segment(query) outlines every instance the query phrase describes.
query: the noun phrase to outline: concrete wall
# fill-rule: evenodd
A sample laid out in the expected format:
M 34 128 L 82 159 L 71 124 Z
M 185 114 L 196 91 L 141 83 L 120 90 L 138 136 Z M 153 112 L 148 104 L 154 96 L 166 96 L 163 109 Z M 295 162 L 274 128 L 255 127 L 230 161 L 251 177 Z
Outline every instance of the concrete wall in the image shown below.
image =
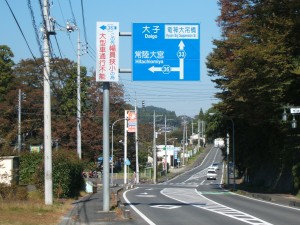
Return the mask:
M 19 168 L 19 157 L 17 156 L 6 156 L 4 157 L 0 157 L 0 183 L 4 183 L 8 185 L 12 185 L 14 181 L 17 185 L 18 184 L 19 178 L 19 172 L 18 174 Z

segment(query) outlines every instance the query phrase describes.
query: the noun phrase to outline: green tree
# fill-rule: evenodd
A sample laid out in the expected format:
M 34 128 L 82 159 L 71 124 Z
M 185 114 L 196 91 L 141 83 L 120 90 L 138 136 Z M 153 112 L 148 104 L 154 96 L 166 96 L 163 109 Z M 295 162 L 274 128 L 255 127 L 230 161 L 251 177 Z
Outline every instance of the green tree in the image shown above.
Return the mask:
M 207 59 L 207 65 L 209 69 L 209 74 L 220 90 L 216 95 L 222 101 L 214 107 L 227 117 L 233 119 L 236 126 L 236 146 L 238 150 L 236 155 L 237 165 L 242 171 L 247 168 L 253 179 L 265 180 L 265 178 L 257 175 L 273 174 L 264 184 L 273 188 L 279 183 L 280 175 L 287 171 L 291 172 L 291 164 L 290 160 L 291 147 L 285 147 L 284 135 L 286 131 L 279 120 L 282 108 L 286 104 L 299 105 L 299 73 L 299 40 L 299 14 L 300 4 L 293 0 L 274 1 L 270 0 L 220 0 L 221 14 L 217 20 L 222 29 L 222 39 L 214 41 L 215 48 Z
M 10 89 L 13 78 L 12 73 L 12 68 L 14 64 L 13 60 L 12 59 L 14 56 L 13 52 L 11 50 L 8 46 L 4 45 L 0 45 L 0 102 L 3 101 L 4 101 L 5 96 Z
M 13 150 L 12 146 L 12 142 L 16 139 L 16 133 L 18 127 L 14 126 L 16 120 L 16 116 L 17 96 L 16 91 L 14 91 L 14 84 L 15 80 L 13 74 L 13 67 L 14 63 L 12 59 L 13 53 L 8 46 L 4 45 L 0 45 L 0 116 L 0 155 L 11 154 L 12 150 Z

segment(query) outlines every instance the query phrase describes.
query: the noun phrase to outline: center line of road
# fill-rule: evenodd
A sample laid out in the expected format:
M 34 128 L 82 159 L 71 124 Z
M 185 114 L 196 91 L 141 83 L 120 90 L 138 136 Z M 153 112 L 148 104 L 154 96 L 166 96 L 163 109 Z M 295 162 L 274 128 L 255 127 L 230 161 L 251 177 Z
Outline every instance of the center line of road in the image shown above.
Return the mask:
M 225 216 L 253 225 L 272 225 L 272 224 L 251 215 L 237 210 L 218 203 L 209 199 L 205 197 L 195 189 L 194 188 L 195 192 L 191 192 L 191 189 L 181 188 L 166 188 L 161 191 L 161 194 L 165 195 L 165 196 L 180 202 L 187 204 L 206 210 Z

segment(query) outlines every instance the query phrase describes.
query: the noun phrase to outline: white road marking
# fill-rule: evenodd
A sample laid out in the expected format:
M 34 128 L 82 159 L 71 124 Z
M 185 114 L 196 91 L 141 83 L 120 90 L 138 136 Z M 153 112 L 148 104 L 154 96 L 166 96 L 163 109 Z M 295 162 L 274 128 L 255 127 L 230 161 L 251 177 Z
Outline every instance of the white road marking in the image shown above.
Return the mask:
M 138 197 L 142 197 L 147 198 L 158 197 L 155 195 L 136 195 Z
M 151 207 L 155 208 L 170 209 L 174 209 L 182 207 L 181 206 L 167 205 L 154 205 L 156 206 L 151 206 Z
M 246 196 L 231 192 L 233 193 L 231 194 L 237 195 L 241 197 L 242 197 L 253 200 L 254 201 L 262 202 L 273 205 L 279 206 L 281 207 L 295 210 L 300 211 L 300 209 L 299 208 L 295 208 L 290 206 L 283 205 L 276 203 L 272 202 L 259 199 L 258 199 L 251 197 Z
M 123 193 L 123 197 L 124 199 L 137 214 L 143 218 L 141 219 L 143 219 L 150 225 L 157 225 L 147 217 L 133 205 L 130 202 L 127 198 L 126 195 L 127 192 L 131 190 L 128 190 Z
M 226 216 L 252 225 L 272 225 L 272 224 L 251 215 L 226 206 L 218 203 L 207 198 L 202 195 L 195 189 L 195 193 L 191 193 L 191 190 L 186 188 L 166 188 L 161 191 L 161 194 L 165 195 L 165 196 L 183 203 L 187 204 L 206 210 Z

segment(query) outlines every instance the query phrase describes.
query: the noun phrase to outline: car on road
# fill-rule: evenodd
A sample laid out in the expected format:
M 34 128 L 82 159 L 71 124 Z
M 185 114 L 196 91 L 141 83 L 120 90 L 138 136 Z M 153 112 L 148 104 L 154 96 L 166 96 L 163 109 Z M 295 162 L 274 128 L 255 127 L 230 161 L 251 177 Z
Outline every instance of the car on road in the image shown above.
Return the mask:
M 207 180 L 212 180 L 210 179 L 216 180 L 217 176 L 216 170 L 212 169 L 211 169 L 207 171 L 207 176 L 206 174 Z
M 219 163 L 215 163 L 217 162 L 214 163 L 210 166 L 212 167 L 216 170 L 219 170 Z

